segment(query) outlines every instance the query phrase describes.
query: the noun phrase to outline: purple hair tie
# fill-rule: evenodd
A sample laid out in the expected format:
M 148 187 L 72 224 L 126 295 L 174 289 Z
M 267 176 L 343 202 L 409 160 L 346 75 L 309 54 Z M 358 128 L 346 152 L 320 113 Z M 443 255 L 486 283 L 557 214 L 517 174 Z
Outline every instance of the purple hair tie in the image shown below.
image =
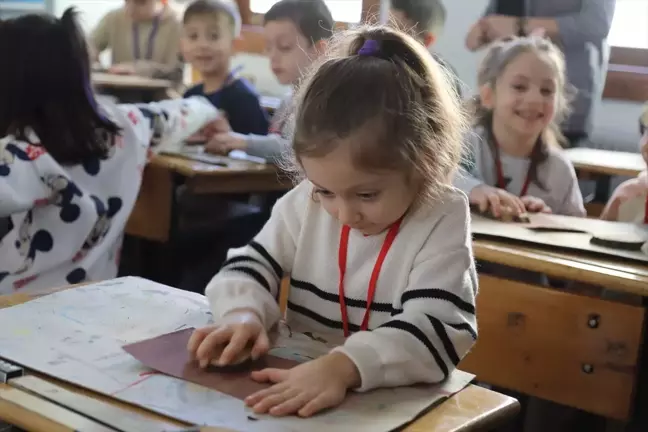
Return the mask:
M 363 45 L 358 52 L 359 57 L 360 56 L 372 56 L 377 54 L 380 50 L 379 44 L 378 41 L 371 39 L 366 39 Z

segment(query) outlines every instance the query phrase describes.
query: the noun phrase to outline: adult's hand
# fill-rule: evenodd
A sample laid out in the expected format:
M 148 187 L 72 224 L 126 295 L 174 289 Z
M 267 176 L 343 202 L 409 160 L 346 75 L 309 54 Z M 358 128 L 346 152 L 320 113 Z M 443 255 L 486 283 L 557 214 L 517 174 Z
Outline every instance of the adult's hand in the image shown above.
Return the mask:
M 518 18 L 504 15 L 490 15 L 483 18 L 483 24 L 487 38 L 491 41 L 516 36 L 518 33 Z
M 487 29 L 485 24 L 485 20 L 486 19 L 482 18 L 473 25 L 470 30 L 466 38 L 466 47 L 471 51 L 475 51 L 481 48 L 489 42 L 487 35 Z

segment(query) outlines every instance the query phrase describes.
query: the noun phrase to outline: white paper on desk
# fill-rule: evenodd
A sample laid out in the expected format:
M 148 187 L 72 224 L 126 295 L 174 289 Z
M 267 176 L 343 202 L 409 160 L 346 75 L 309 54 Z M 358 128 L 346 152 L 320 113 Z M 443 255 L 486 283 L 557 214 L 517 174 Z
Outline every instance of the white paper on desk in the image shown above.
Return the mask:
M 60 292 L 0 311 L 0 356 L 38 371 L 187 422 L 248 431 L 290 431 L 329 432 L 333 429 L 376 432 L 392 430 L 412 420 L 436 402 L 464 388 L 475 376 L 458 371 L 446 382 L 438 386 L 413 387 L 376 390 L 312 419 L 260 417 L 257 421 L 251 421 L 242 401 L 213 390 L 171 377 L 153 374 L 123 350 L 122 345 L 188 327 L 204 326 L 211 319 L 205 298 L 200 295 L 177 290 L 142 279 L 128 277 Z M 296 335 L 295 340 L 303 349 L 309 338 Z

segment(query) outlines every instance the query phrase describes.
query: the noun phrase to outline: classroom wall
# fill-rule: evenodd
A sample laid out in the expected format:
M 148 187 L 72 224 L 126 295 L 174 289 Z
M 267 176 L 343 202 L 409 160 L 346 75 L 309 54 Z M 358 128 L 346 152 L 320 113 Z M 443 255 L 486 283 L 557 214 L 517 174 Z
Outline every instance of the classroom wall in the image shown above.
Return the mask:
M 473 89 L 476 81 L 476 71 L 481 55 L 468 52 L 464 46 L 464 37 L 470 26 L 479 16 L 484 8 L 487 0 L 445 0 L 448 16 L 446 31 L 440 37 L 436 48 L 454 67 L 463 81 Z M 638 139 L 638 129 L 637 120 L 641 110 L 641 103 L 612 100 L 603 100 L 596 114 L 596 127 L 592 138 L 595 146 L 636 152 Z M 244 65 L 244 74 L 254 76 L 258 88 L 264 93 L 280 95 L 286 90 L 277 83 L 269 69 L 268 61 L 263 56 L 242 54 L 234 58 L 234 65 Z M 84 28 L 91 29 L 105 12 L 114 7 L 122 4 L 122 0 L 55 0 L 55 10 L 59 13 L 73 3 L 83 14 Z

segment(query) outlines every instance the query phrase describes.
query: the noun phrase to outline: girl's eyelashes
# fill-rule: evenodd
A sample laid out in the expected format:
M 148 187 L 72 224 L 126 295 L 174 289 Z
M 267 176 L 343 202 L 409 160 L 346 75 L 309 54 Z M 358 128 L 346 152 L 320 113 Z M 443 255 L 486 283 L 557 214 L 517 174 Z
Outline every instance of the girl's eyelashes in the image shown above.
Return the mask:
M 332 197 L 333 195 L 333 193 L 324 189 L 315 189 L 315 193 L 320 196 L 325 197 Z
M 368 201 L 371 200 L 378 198 L 379 192 L 375 191 L 373 192 L 369 192 L 357 193 L 357 195 L 360 199 Z

